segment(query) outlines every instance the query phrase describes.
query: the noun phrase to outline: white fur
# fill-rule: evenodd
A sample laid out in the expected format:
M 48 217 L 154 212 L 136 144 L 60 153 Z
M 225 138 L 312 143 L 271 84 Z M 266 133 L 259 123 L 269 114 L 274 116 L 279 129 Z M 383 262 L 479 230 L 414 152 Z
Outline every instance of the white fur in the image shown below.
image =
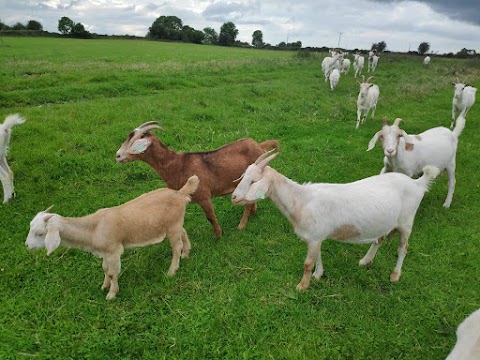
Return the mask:
M 452 119 L 450 128 L 453 128 L 456 112 L 462 112 L 464 109 L 466 114 L 475 102 L 475 98 L 477 89 L 474 87 L 467 85 L 463 83 L 457 82 L 454 86 L 454 94 L 452 102 Z
M 417 135 L 409 135 L 403 130 L 399 128 L 401 119 L 396 119 L 393 125 L 389 126 L 385 122 L 381 130 L 376 133 L 372 138 L 369 143 L 367 151 L 371 150 L 375 145 L 378 139 L 381 139 L 384 152 L 384 166 L 381 171 L 381 174 L 391 171 L 403 173 L 411 177 L 421 174 L 425 165 L 433 165 L 437 167 L 442 171 L 446 170 L 448 174 L 448 194 L 443 206 L 448 208 L 451 204 L 455 187 L 455 182 L 456 154 L 459 136 L 466 125 L 463 111 L 458 118 L 456 127 L 453 131 L 443 127 L 435 127 Z
M 22 124 L 27 120 L 18 114 L 13 114 L 8 116 L 7 116 L 3 124 L 0 125 L 0 180 L 3 186 L 4 198 L 3 203 L 7 202 L 11 199 L 14 194 L 13 173 L 9 166 L 7 162 L 6 156 L 7 154 L 11 136 L 11 131 L 12 127 L 16 125 Z
M 345 58 L 342 63 L 341 72 L 341 73 L 346 74 L 347 74 L 350 68 L 351 62 L 349 59 Z
M 394 173 L 374 176 L 348 184 L 309 183 L 301 185 L 289 179 L 267 165 L 278 153 L 266 153 L 253 164 L 248 167 L 232 196 L 232 201 L 239 205 L 252 203 L 264 198 L 270 198 L 293 226 L 297 236 L 307 242 L 308 250 L 304 266 L 304 276 L 297 286 L 298 290 L 306 289 L 309 285 L 314 264 L 316 263 L 314 277 L 319 279 L 324 273 L 321 256 L 321 245 L 324 240 L 330 239 L 357 244 L 371 243 L 371 247 L 358 264 L 364 266 L 371 263 L 385 235 L 398 231 L 400 235 L 397 263 L 390 277 L 391 281 L 396 281 L 400 278 L 401 270 L 416 212 L 424 194 L 428 189 L 429 183 L 439 174 L 439 170 L 431 165 L 424 168 L 424 175 L 420 179 L 414 180 L 402 174 Z
M 430 56 L 426 56 L 423 61 L 424 66 L 425 65 L 429 65 L 431 61 L 431 60 Z
M 357 75 L 361 75 L 364 65 L 364 57 L 362 56 L 358 53 L 354 54 L 354 62 L 353 67 L 354 65 L 354 75 L 356 79 Z
M 359 94 L 357 100 L 357 117 L 356 128 L 358 128 L 360 124 L 360 119 L 362 124 L 366 121 L 369 111 L 372 110 L 372 114 L 371 117 L 374 118 L 375 112 L 379 97 L 379 88 L 377 85 L 369 83 L 371 77 L 364 81 L 362 83 L 358 82 L 360 89 Z M 361 117 L 363 111 L 363 117 Z
M 368 62 L 368 72 L 374 72 L 377 66 L 379 58 L 380 57 L 374 54 L 370 56 L 369 55 Z
M 331 57 L 325 57 L 322 62 L 322 70 L 324 74 L 325 80 L 326 83 L 329 78 L 330 74 L 335 67 L 335 64 L 339 61 L 343 61 L 343 54 L 338 52 L 337 52 Z
M 190 249 L 190 244 L 187 233 L 183 227 L 186 206 L 191 200 L 190 195 L 197 189 L 199 181 L 198 176 L 192 176 L 180 190 L 160 189 L 144 194 L 128 202 L 118 206 L 99 210 L 93 214 L 78 218 L 65 217 L 47 212 L 50 208 L 37 214 L 30 223 L 30 230 L 25 243 L 29 250 L 46 248 L 49 256 L 59 245 L 81 249 L 103 258 L 104 282 L 101 289 L 109 289 L 106 300 L 114 299 L 119 290 L 118 282 L 121 266 L 120 258 L 125 248 L 140 247 L 161 242 L 167 237 L 169 239 L 173 255 L 168 275 L 173 276 L 179 267 L 179 259 L 188 257 Z
M 456 334 L 457 334 L 457 341 L 451 352 L 445 360 L 480 360 L 480 308 L 467 317 L 458 327 Z
M 340 74 L 339 70 L 335 68 L 336 69 L 333 69 L 329 77 L 331 89 L 333 91 L 338 84 L 340 80 Z

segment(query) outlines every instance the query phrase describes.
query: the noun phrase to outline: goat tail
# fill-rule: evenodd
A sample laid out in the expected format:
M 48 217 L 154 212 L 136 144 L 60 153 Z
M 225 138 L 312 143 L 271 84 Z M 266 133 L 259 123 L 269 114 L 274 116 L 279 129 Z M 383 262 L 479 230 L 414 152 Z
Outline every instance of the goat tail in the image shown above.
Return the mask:
M 27 120 L 18 114 L 12 114 L 7 116 L 3 124 L 2 125 L 3 129 L 6 130 L 10 129 L 14 126 L 17 125 L 22 124 Z
M 437 167 L 432 165 L 428 165 L 423 168 L 423 174 L 419 179 L 415 180 L 419 186 L 420 185 L 425 191 L 428 191 L 430 185 L 436 177 L 440 174 L 440 169 Z
M 466 114 L 466 106 L 461 113 L 459 115 L 456 120 L 456 124 L 454 129 L 453 130 L 453 134 L 458 140 L 458 138 L 461 134 L 465 126 L 466 120 L 465 116 Z
M 192 195 L 198 188 L 199 184 L 199 180 L 198 176 L 194 175 L 189 178 L 185 184 L 178 192 L 183 195 L 188 196 Z
M 274 140 L 267 140 L 259 144 L 262 149 L 266 151 L 269 151 L 275 149 L 277 153 L 280 149 L 280 147 L 278 141 Z

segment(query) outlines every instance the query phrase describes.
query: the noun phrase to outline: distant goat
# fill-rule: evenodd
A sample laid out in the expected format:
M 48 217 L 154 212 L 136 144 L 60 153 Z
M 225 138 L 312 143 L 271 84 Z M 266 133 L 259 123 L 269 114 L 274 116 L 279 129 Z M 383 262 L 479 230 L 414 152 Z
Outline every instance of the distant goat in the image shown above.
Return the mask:
M 106 299 L 110 300 L 114 298 L 119 290 L 118 282 L 121 266 L 120 258 L 125 248 L 142 247 L 147 245 L 159 243 L 167 237 L 169 239 L 173 255 L 168 275 L 173 276 L 179 268 L 179 259 L 188 257 L 190 249 L 190 244 L 187 233 L 183 227 L 186 206 L 191 200 L 190 195 L 194 193 L 198 187 L 199 180 L 197 176 L 191 176 L 179 191 L 168 189 L 158 189 L 142 195 L 128 202 L 118 206 L 99 210 L 93 214 L 78 218 L 65 217 L 55 214 L 49 213 L 50 208 L 37 214 L 30 224 L 30 230 L 25 243 L 28 249 L 38 249 L 46 247 L 48 256 L 61 245 L 81 249 L 103 258 L 104 282 L 101 290 L 109 289 Z
M 425 65 L 429 65 L 431 60 L 430 56 L 426 56 L 423 61 L 424 66 Z
M 359 54 L 361 53 L 358 53 L 354 54 L 354 62 L 353 67 L 354 65 L 354 70 L 355 74 L 354 75 L 356 79 L 357 75 L 361 75 L 364 65 L 364 57 Z
M 457 119 L 457 123 L 453 131 L 443 127 L 435 127 L 417 135 L 409 135 L 403 130 L 399 126 L 402 119 L 398 118 L 389 127 L 384 117 L 383 122 L 382 129 L 373 136 L 369 143 L 367 151 L 371 150 L 380 138 L 384 152 L 384 166 L 381 171 L 381 174 L 392 171 L 403 173 L 411 177 L 420 175 L 425 165 L 433 165 L 437 167 L 442 171 L 446 170 L 449 178 L 448 185 L 448 194 L 443 206 L 447 208 L 450 206 L 455 188 L 455 181 L 456 155 L 458 143 L 458 139 L 465 126 L 465 121 L 464 112 L 462 112 Z
M 379 87 L 376 85 L 368 82 L 373 78 L 373 76 L 369 77 L 365 82 L 364 77 L 362 74 L 362 83 L 357 81 L 360 87 L 359 94 L 357 100 L 357 117 L 356 128 L 358 128 L 360 124 L 360 119 L 362 124 L 366 121 L 369 111 L 372 110 L 372 118 L 374 118 L 376 108 L 379 98 Z M 361 117 L 363 111 L 363 117 Z
M 325 80 L 326 83 L 329 78 L 330 74 L 335 67 L 338 60 L 339 62 L 343 61 L 343 55 L 341 52 L 337 52 L 331 57 L 325 57 L 322 62 L 322 70 L 324 74 Z
M 368 61 L 368 72 L 375 72 L 375 70 L 377 66 L 379 58 L 379 56 L 375 55 L 369 56 Z
M 346 74 L 347 74 L 350 68 L 351 62 L 349 59 L 345 58 L 342 63 L 341 73 Z
M 348 184 L 310 183 L 301 185 L 291 180 L 267 165 L 279 153 L 270 153 L 262 156 L 253 164 L 248 167 L 232 196 L 233 203 L 239 205 L 252 204 L 261 199 L 270 198 L 277 207 L 293 226 L 295 234 L 307 243 L 308 249 L 304 267 L 304 275 L 296 289 L 301 290 L 308 288 L 315 262 L 316 266 L 313 276 L 318 280 L 324 272 L 321 256 L 321 244 L 327 239 L 357 244 L 371 243 L 371 247 L 358 264 L 365 266 L 371 263 L 386 234 L 392 235 L 397 231 L 400 237 L 397 263 L 389 278 L 393 282 L 399 280 L 404 259 L 406 255 L 408 242 L 417 209 L 430 183 L 440 173 L 437 168 L 430 166 L 424 168 L 424 174 L 420 179 L 414 180 L 402 174 L 394 173 L 374 176 Z
M 276 140 L 268 140 L 259 144 L 252 139 L 242 139 L 225 145 L 213 151 L 177 153 L 170 149 L 150 131 L 154 129 L 163 130 L 154 120 L 143 124 L 133 130 L 117 152 L 116 159 L 119 163 L 124 163 L 138 160 L 146 162 L 155 170 L 166 183 L 169 188 L 179 189 L 186 180 L 195 173 L 200 179 L 199 188 L 192 197 L 192 202 L 197 203 L 201 206 L 211 224 L 217 237 L 222 236 L 222 230 L 216 219 L 211 198 L 215 196 L 223 196 L 231 193 L 236 188 L 234 182 L 257 157 L 271 149 L 278 149 L 279 145 Z M 246 225 L 249 215 L 256 211 L 255 205 L 245 207 L 243 216 L 238 226 L 242 230 Z
M 14 194 L 13 173 L 9 166 L 7 162 L 6 156 L 8 152 L 9 145 L 11 136 L 11 131 L 12 127 L 16 125 L 22 124 L 27 120 L 18 114 L 14 114 L 7 116 L 3 124 L 0 125 L 0 180 L 3 186 L 4 198 L 3 203 L 8 202 Z
M 461 83 L 457 77 L 457 81 L 454 85 L 454 94 L 452 102 L 452 119 L 450 127 L 452 129 L 455 121 L 455 115 L 457 111 L 461 113 L 464 109 L 466 114 L 475 102 L 475 98 L 477 89 L 467 84 Z
M 480 360 L 480 308 L 468 316 L 458 327 L 456 333 L 457 337 L 457 341 L 451 352 L 445 360 Z

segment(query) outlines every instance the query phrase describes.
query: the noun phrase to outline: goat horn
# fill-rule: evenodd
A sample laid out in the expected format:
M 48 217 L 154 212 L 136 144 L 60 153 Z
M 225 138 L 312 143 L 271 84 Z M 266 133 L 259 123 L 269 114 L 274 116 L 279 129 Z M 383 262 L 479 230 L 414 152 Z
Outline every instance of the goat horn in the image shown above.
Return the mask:
M 385 115 L 382 119 L 382 126 L 383 126 L 387 125 L 387 121 L 388 119 Z
M 363 74 L 362 77 L 362 83 L 365 82 L 365 78 Z
M 147 122 L 137 127 L 137 129 L 142 129 L 142 128 L 147 126 L 149 125 L 158 124 L 158 122 L 156 121 L 150 121 L 148 122 Z
M 266 158 L 273 154 L 276 150 L 277 149 L 272 149 L 268 151 L 261 155 L 255 162 L 256 166 L 257 165 Z
M 154 129 L 157 129 L 163 131 L 163 128 L 157 124 L 150 124 L 152 125 L 148 125 L 138 129 L 143 132 L 145 132 L 144 133 Z
M 49 206 L 45 211 L 44 209 L 44 212 L 48 212 L 52 209 L 54 205 Z
M 245 173 L 244 173 L 237 179 L 232 181 L 235 182 L 233 183 L 238 182 L 244 177 Z
M 373 76 L 371 76 L 364 82 L 369 83 L 369 80 L 375 77 Z
M 396 118 L 394 122 L 394 125 L 399 126 L 400 124 L 400 123 L 404 120 L 400 118 Z

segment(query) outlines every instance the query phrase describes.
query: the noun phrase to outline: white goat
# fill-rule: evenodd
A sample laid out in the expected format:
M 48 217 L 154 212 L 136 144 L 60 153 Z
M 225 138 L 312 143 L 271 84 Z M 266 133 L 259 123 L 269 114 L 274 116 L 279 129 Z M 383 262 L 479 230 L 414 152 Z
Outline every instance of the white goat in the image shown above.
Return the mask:
M 384 117 L 382 129 L 375 134 L 369 142 L 367 151 L 372 150 L 379 138 L 381 141 L 384 152 L 384 166 L 381 171 L 381 174 L 392 171 L 402 173 L 411 177 L 421 174 L 425 165 L 433 165 L 437 167 L 442 171 L 446 170 L 448 175 L 448 193 L 443 206 L 447 208 L 450 206 L 455 188 L 455 181 L 456 155 L 459 136 L 463 130 L 465 125 L 464 111 L 458 117 L 456 126 L 453 131 L 444 127 L 436 127 L 428 130 L 417 135 L 409 135 L 403 130 L 398 127 L 402 119 L 398 118 L 394 121 L 393 125 L 389 126 Z
M 366 121 L 369 111 L 372 110 L 372 114 L 371 117 L 374 118 L 376 108 L 379 98 L 379 88 L 376 84 L 369 83 L 369 80 L 373 78 L 373 76 L 368 78 L 365 82 L 364 77 L 362 74 L 362 83 L 357 81 L 360 87 L 359 94 L 357 100 L 357 117 L 356 128 L 358 128 L 360 124 L 360 119 L 363 111 L 363 116 L 361 120 L 362 125 Z
M 7 116 L 3 124 L 0 125 L 0 180 L 2 184 L 3 188 L 4 195 L 4 199 L 3 203 L 8 202 L 14 194 L 13 173 L 10 168 L 7 162 L 6 156 L 8 152 L 9 145 L 11 136 L 11 131 L 12 127 L 16 125 L 22 124 L 27 120 L 18 114 L 13 114 L 8 116 Z
M 334 56 L 330 57 L 325 57 L 322 62 L 322 70 L 324 74 L 325 80 L 326 83 L 329 78 L 329 76 L 335 65 L 338 60 L 342 61 L 343 59 L 343 54 L 341 53 L 336 53 Z
M 379 56 L 375 55 L 371 55 L 373 56 L 369 56 L 368 61 L 368 72 L 375 72 L 375 70 L 377 66 L 379 58 Z
M 350 60 L 345 58 L 342 63 L 342 65 L 341 72 L 345 74 L 347 74 L 350 68 L 351 62 Z
M 178 191 L 164 188 L 149 192 L 119 206 L 99 210 L 93 214 L 78 218 L 65 217 L 55 214 L 49 213 L 50 208 L 37 214 L 30 223 L 30 230 L 25 243 L 28 249 L 38 249 L 46 247 L 48 256 L 61 245 L 81 249 L 103 258 L 103 268 L 105 275 L 102 289 L 110 289 L 105 299 L 110 300 L 115 297 L 119 290 L 118 282 L 121 266 L 120 258 L 126 248 L 141 247 L 162 242 L 166 237 L 169 239 L 173 255 L 171 264 L 167 274 L 171 276 L 175 274 L 179 267 L 179 259 L 188 257 L 190 250 L 190 242 L 183 226 L 186 206 L 191 200 L 190 195 L 194 193 L 198 187 L 199 181 L 198 176 L 191 176 L 184 186 Z
M 426 56 L 423 61 L 424 66 L 425 65 L 429 65 L 431 60 L 430 56 Z
M 301 185 L 291 180 L 270 167 L 266 165 L 279 154 L 270 152 L 259 157 L 256 162 L 248 167 L 232 195 L 232 201 L 236 204 L 250 204 L 267 197 L 271 199 L 277 207 L 293 226 L 296 235 L 306 242 L 308 247 L 307 256 L 305 261 L 303 278 L 297 286 L 297 291 L 308 288 L 315 262 L 317 266 L 313 275 L 318 280 L 324 273 L 321 256 L 321 246 L 323 241 L 328 239 L 357 244 L 371 243 L 371 247 L 359 263 L 362 267 L 371 263 L 386 234 L 393 236 L 394 232 L 399 232 L 400 238 L 397 263 L 390 277 L 391 282 L 399 281 L 403 261 L 406 255 L 408 242 L 417 209 L 431 181 L 439 174 L 439 170 L 433 166 L 424 167 L 424 175 L 420 179 L 414 180 L 402 174 L 394 173 L 374 176 L 348 184 L 309 183 Z
M 333 91 L 338 84 L 340 79 L 340 73 L 338 69 L 333 69 L 329 77 L 331 89 Z
M 465 109 L 465 115 L 473 105 L 475 101 L 475 98 L 477 89 L 467 84 L 462 83 L 457 80 L 457 82 L 454 86 L 454 94 L 452 102 L 452 119 L 451 123 L 450 128 L 453 128 L 455 120 L 455 115 L 456 111 L 461 112 Z
M 356 79 L 357 75 L 361 75 L 364 65 L 364 57 L 362 56 L 358 53 L 354 54 L 354 75 Z
M 458 326 L 456 334 L 457 334 L 457 341 L 451 352 L 445 360 L 480 360 L 480 308 L 471 314 Z

